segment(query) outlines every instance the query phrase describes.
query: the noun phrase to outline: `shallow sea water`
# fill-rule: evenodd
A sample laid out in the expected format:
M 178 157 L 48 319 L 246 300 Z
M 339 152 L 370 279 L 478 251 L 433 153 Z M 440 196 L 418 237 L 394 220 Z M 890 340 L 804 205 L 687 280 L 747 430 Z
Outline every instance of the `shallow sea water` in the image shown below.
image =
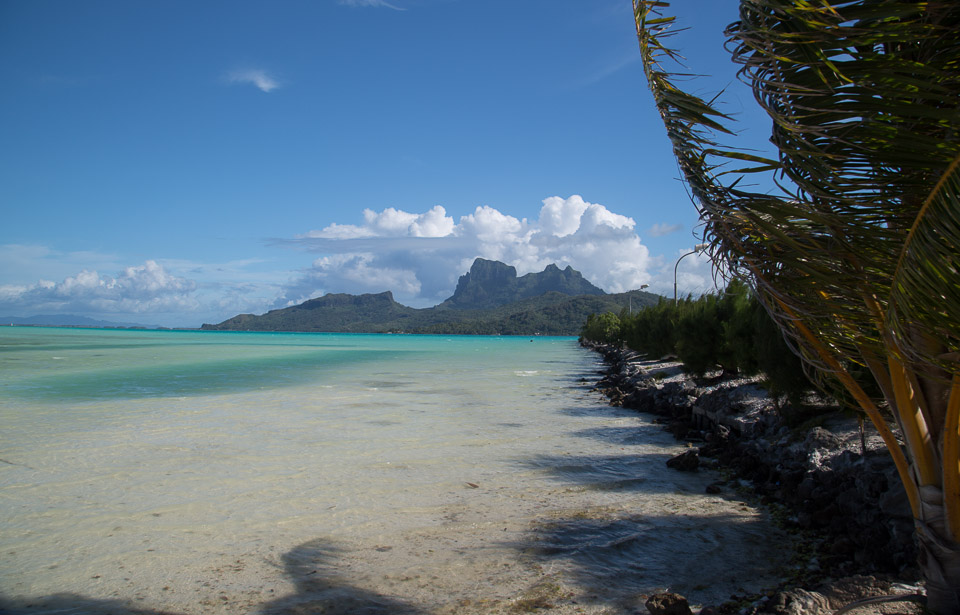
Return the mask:
M 675 473 L 663 463 L 684 448 L 642 414 L 610 407 L 590 386 L 597 376 L 598 357 L 569 338 L 473 337 L 139 331 L 4 327 L 0 329 L 0 556 L 0 609 L 15 613 L 517 613 L 641 613 L 645 594 L 670 589 L 701 605 L 773 584 L 788 555 L 787 540 L 754 507 L 703 492 L 716 475 Z

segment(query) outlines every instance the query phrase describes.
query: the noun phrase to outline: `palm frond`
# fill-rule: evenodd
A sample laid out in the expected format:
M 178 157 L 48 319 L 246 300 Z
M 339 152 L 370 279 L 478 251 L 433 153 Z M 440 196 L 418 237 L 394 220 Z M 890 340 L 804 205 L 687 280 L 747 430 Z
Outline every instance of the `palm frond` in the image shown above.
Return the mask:
M 778 161 L 762 161 L 716 144 L 712 134 L 730 120 L 707 103 L 677 90 L 660 62 L 677 56 L 658 40 L 674 22 L 658 13 L 667 3 L 633 0 L 646 74 L 685 178 L 704 221 L 712 258 L 753 283 L 760 297 L 825 387 L 862 408 L 881 432 L 910 496 L 925 553 L 932 608 L 955 613 L 960 605 L 960 437 L 960 2 L 953 0 L 741 0 L 740 20 L 728 27 L 728 47 L 757 100 L 773 121 L 772 141 L 778 150 Z M 740 174 L 773 169 L 781 194 L 760 194 L 739 188 Z M 879 409 L 885 403 L 904 434 L 903 448 Z M 756 164 L 733 174 L 722 165 L 732 159 Z M 855 376 L 857 371 L 874 375 L 875 387 Z M 942 562 L 949 560 L 950 575 L 944 576 Z
M 952 163 L 920 209 L 903 243 L 899 259 L 893 273 L 887 318 L 887 325 L 896 337 L 900 348 L 914 360 L 928 360 L 947 370 L 960 373 L 957 365 L 960 358 L 960 249 L 960 156 Z M 935 356 L 930 356 L 931 340 L 935 340 L 940 352 Z

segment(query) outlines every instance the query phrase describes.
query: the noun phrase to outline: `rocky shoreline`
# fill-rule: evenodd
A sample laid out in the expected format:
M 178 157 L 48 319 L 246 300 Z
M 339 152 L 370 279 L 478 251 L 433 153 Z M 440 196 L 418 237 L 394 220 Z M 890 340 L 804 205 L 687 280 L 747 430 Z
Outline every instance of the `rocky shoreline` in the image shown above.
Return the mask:
M 907 595 L 922 593 L 917 570 L 912 517 L 907 499 L 893 463 L 881 440 L 869 424 L 861 431 L 857 419 L 819 399 L 811 398 L 803 416 L 783 411 L 754 378 L 725 378 L 719 373 L 698 381 L 683 373 L 679 362 L 667 360 L 650 361 L 631 351 L 610 346 L 583 343 L 601 354 L 608 368 L 596 386 L 614 405 L 651 414 L 690 449 L 667 463 L 679 471 L 697 471 L 700 467 L 716 469 L 726 478 L 707 487 L 714 492 L 736 491 L 768 507 L 781 525 L 797 537 L 798 560 L 789 580 L 760 596 L 733 596 L 726 604 L 703 608 L 702 613 L 723 613 L 792 615 L 829 613 L 861 599 L 890 594 Z M 920 606 L 908 600 L 858 607 L 857 613 L 918 613 Z M 685 606 L 674 606 L 675 610 L 662 610 L 659 601 L 647 605 L 653 615 L 679 615 L 690 612 Z

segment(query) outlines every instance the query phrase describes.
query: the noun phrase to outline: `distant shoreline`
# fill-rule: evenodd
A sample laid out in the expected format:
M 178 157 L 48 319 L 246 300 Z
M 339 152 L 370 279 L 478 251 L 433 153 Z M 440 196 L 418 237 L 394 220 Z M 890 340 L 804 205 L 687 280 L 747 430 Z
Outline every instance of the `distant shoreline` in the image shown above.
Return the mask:
M 0 321 L 0 326 L 7 327 L 57 328 L 87 329 L 110 330 L 134 330 L 157 331 L 200 331 L 200 328 L 171 327 L 155 326 L 145 326 L 133 325 L 129 326 L 109 325 L 58 324 L 20 323 L 11 323 Z
M 550 339 L 561 338 L 575 340 L 578 335 L 550 334 L 535 333 L 531 334 L 493 333 L 488 334 L 476 333 L 460 333 L 454 332 L 446 333 L 400 332 L 355 332 L 333 331 L 297 331 L 263 330 L 225 330 L 178 327 L 136 327 L 80 325 L 56 325 L 36 324 L 0 323 L 0 327 L 15 328 L 46 328 L 69 329 L 163 332 L 185 332 L 209 334 L 274 334 L 297 335 L 334 335 L 397 336 L 490 337 L 508 337 L 513 338 Z

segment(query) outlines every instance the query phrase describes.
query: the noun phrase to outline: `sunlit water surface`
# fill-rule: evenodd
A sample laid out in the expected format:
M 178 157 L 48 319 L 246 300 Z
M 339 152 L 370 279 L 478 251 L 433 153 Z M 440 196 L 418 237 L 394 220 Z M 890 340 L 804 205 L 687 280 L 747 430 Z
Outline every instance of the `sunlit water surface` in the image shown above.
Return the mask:
M 788 555 L 783 538 L 758 511 L 737 501 L 704 494 L 714 475 L 674 473 L 663 462 L 683 448 L 643 415 L 610 407 L 588 385 L 597 378 L 598 358 L 568 338 L 403 336 L 98 330 L 2 327 L 0 331 L 0 555 L 0 607 L 12 612 L 265 613 L 495 613 L 539 609 L 559 613 L 628 613 L 642 608 L 644 594 L 669 588 L 702 605 L 769 584 Z

